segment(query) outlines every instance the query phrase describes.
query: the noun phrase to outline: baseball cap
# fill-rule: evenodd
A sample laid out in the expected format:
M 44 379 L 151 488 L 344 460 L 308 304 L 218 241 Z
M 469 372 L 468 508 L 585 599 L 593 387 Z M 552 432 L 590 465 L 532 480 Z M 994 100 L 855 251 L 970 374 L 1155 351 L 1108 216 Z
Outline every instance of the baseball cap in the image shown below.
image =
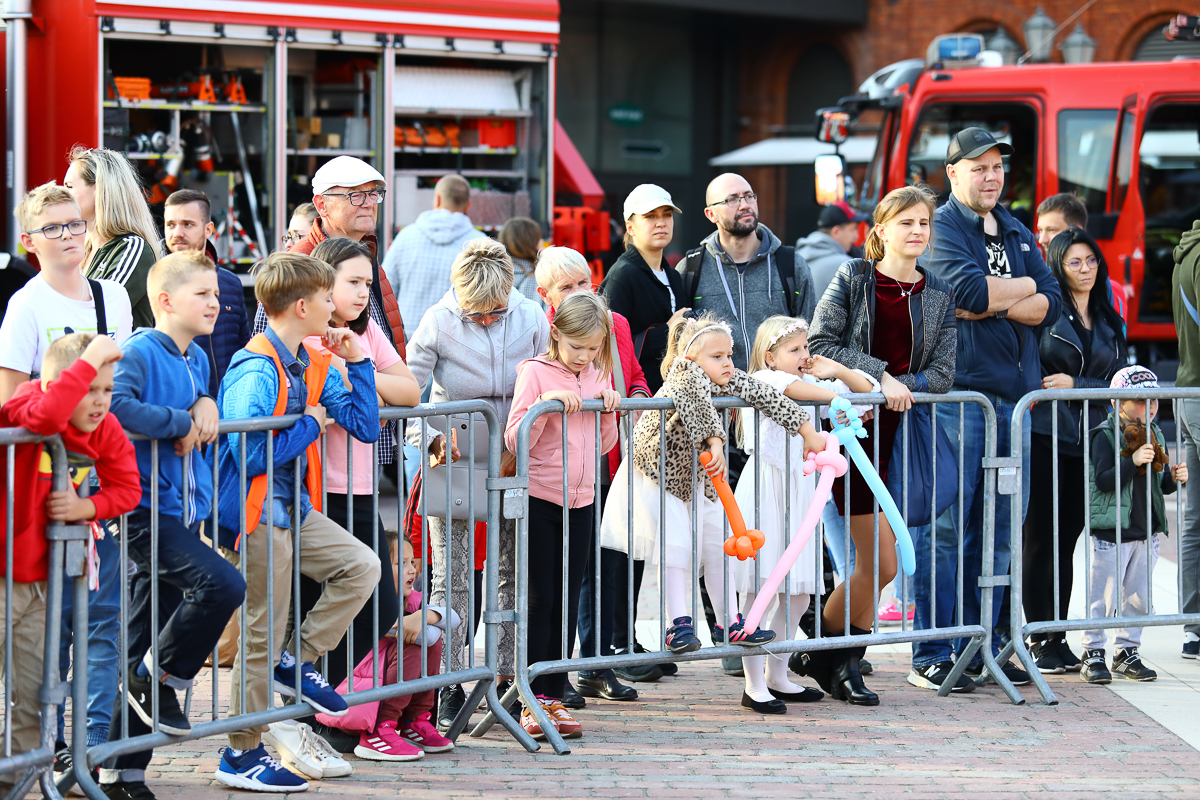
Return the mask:
M 1157 376 L 1149 369 L 1140 365 L 1132 365 L 1121 369 L 1115 374 L 1110 383 L 1110 388 L 1115 389 L 1155 389 L 1159 388 Z
M 664 206 L 671 207 L 677 213 L 683 213 L 678 207 L 674 205 L 670 194 L 665 189 L 653 184 L 641 184 L 631 191 L 624 202 L 623 213 L 623 219 L 627 220 L 635 214 L 644 214 Z
M 818 223 L 818 228 L 829 228 L 853 222 L 863 222 L 870 221 L 871 217 L 864 213 L 855 212 L 845 201 L 839 201 L 825 206 L 820 213 Z
M 386 186 L 386 179 L 375 168 L 358 158 L 347 156 L 338 156 L 320 167 L 311 179 L 313 195 L 323 194 L 333 187 L 354 187 L 371 181 Z
M 1010 144 L 998 142 L 992 134 L 983 128 L 975 127 L 970 127 L 962 130 L 951 138 L 947 149 L 946 164 L 951 165 L 963 159 L 975 159 L 992 148 L 998 148 L 1001 155 L 1010 155 L 1014 154 L 1014 149 Z

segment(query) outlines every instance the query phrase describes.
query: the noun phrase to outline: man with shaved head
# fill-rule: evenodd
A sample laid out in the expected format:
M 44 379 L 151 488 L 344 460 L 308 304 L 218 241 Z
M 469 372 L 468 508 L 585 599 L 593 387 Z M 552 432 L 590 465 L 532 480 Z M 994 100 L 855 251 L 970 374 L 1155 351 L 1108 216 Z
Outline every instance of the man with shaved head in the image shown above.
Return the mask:
M 712 180 L 706 191 L 705 216 L 718 227 L 698 248 L 688 253 L 677 267 L 684 277 L 684 304 L 699 312 L 710 311 L 724 319 L 734 330 L 733 362 L 738 369 L 746 370 L 758 326 L 768 317 L 781 314 L 800 317 L 810 321 L 818 299 L 813 291 L 811 271 L 804 259 L 795 248 L 783 245 L 778 237 L 760 222 L 757 195 L 741 175 L 726 172 Z

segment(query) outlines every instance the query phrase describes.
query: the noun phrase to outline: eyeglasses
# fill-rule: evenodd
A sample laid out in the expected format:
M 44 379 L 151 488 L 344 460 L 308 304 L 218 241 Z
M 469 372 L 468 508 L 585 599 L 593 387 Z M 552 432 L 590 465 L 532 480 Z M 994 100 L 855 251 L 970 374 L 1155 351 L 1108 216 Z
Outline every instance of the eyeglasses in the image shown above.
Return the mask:
M 722 200 L 711 203 L 708 207 L 729 206 L 735 209 L 740 206 L 743 201 L 748 205 L 753 205 L 757 199 L 757 193 L 749 192 L 744 194 L 735 196 L 728 197 Z
M 509 308 L 507 307 L 496 308 L 485 312 L 479 312 L 463 314 L 464 319 L 477 322 L 485 317 L 502 318 L 509 313 Z
M 40 233 L 48 240 L 58 239 L 62 237 L 64 229 L 77 236 L 85 233 L 87 229 L 87 221 L 78 219 L 65 224 L 50 224 L 36 230 L 25 232 L 29 235 Z
M 358 207 L 362 206 L 367 203 L 369 198 L 371 205 L 378 205 L 382 203 L 386 194 L 386 189 L 378 189 L 370 191 L 361 191 L 345 193 L 323 193 L 323 197 L 348 197 L 351 205 Z
M 299 232 L 289 232 L 281 237 L 281 242 L 286 248 L 293 244 L 300 241 L 303 237 Z
M 1084 260 L 1074 259 L 1064 262 L 1064 266 L 1072 271 L 1076 272 L 1081 270 L 1085 264 L 1091 270 L 1097 269 L 1098 265 L 1098 260 L 1094 255 Z

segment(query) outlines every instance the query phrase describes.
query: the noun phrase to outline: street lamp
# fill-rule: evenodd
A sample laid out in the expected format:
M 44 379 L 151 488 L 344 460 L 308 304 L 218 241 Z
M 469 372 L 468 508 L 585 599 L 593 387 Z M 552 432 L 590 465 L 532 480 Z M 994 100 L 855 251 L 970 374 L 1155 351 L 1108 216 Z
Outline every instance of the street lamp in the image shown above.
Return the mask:
M 1065 63 L 1072 64 L 1081 64 L 1093 62 L 1097 45 L 1095 41 L 1086 33 L 1081 24 L 1077 24 L 1076 28 L 1060 45 Z
M 1035 62 L 1044 63 L 1050 60 L 1053 42 L 1053 35 L 1057 25 L 1045 14 L 1043 9 L 1039 4 L 1034 14 L 1022 26 L 1028 48 L 1029 60 Z
M 1015 64 L 1022 53 L 1019 45 L 1000 28 L 988 43 L 987 49 L 993 51 L 998 52 L 1002 57 L 1003 64 L 1008 65 Z

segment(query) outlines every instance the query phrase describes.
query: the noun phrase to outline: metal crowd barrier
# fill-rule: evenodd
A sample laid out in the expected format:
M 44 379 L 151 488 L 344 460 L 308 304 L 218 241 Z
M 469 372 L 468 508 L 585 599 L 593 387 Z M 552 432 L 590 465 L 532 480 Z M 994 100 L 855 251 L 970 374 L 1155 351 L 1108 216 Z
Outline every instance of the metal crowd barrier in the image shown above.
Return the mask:
M 518 632 L 516 681 L 502 701 L 506 706 L 519 694 L 538 722 L 555 752 L 561 755 L 571 752 L 531 692 L 530 680 L 544 674 L 661 663 L 835 649 L 853 646 L 890 644 L 949 639 L 969 639 L 969 644 L 940 693 L 945 696 L 979 649 L 991 640 L 992 592 L 983 592 L 981 622 L 967 624 L 963 619 L 963 542 L 962 463 L 959 464 L 959 492 L 953 511 L 958 514 L 959 564 L 957 579 L 957 619 L 952 627 L 915 630 L 902 619 L 901 630 L 880 632 L 876 607 L 871 635 L 820 637 L 820 598 L 816 598 L 817 639 L 794 639 L 789 636 L 799 621 L 790 619 L 790 608 L 785 613 L 787 632 L 776 632 L 781 638 L 755 649 L 726 643 L 685 654 L 673 654 L 665 648 L 666 620 L 664 581 L 665 545 L 665 521 L 661 516 L 658 540 L 659 580 L 659 649 L 644 653 L 633 653 L 634 634 L 633 557 L 628 558 L 627 607 L 629 654 L 573 658 L 566 650 L 567 633 L 566 583 L 570 536 L 564 531 L 563 584 L 564 588 L 563 649 L 560 659 L 529 664 L 527 651 L 529 567 L 529 535 L 528 504 L 530 431 L 541 415 L 564 413 L 560 401 L 538 402 L 527 413 L 518 431 L 517 476 L 505 501 L 505 516 L 518 518 L 517 581 Z M 985 396 L 975 392 L 913 395 L 917 404 L 958 404 L 960 431 L 964 423 L 964 403 L 980 405 L 985 416 L 985 484 L 980 586 L 998 586 L 1007 579 L 993 575 L 994 529 L 997 470 L 1008 463 L 996 459 L 997 424 L 995 410 Z M 692 619 L 698 621 L 699 586 L 695 501 L 693 497 L 692 532 Z M 600 514 L 597 506 L 591 567 L 595 574 L 594 609 L 600 614 Z M 1023 702 L 1020 695 L 998 668 L 989 646 L 984 646 L 983 657 L 986 667 L 1013 702 Z M 675 407 L 671 398 L 622 400 L 621 411 L 663 410 Z M 726 609 L 734 609 L 727 558 L 721 585 L 706 575 L 708 592 L 723 591 Z M 875 503 L 873 592 L 879 595 L 879 505 Z M 714 398 L 714 405 L 723 411 L 729 431 L 728 409 L 748 407 L 738 398 Z M 855 404 L 880 406 L 887 401 L 879 394 L 848 396 Z M 790 543 L 793 522 L 799 522 L 806 509 L 789 509 L 785 547 Z M 911 589 L 898 569 L 896 581 L 900 585 L 905 609 Z M 583 412 L 603 411 L 603 401 L 584 400 Z M 792 453 L 790 443 L 786 455 L 785 476 L 790 476 L 791 458 L 803 458 L 803 453 Z M 631 418 L 625 416 L 623 446 L 632 440 Z M 633 552 L 633 501 L 629 513 L 629 554 Z M 599 507 L 601 458 L 597 452 L 596 502 Z M 845 604 L 846 627 L 849 631 L 850 588 L 847 584 Z M 755 480 L 756 507 L 759 495 L 758 476 L 742 473 L 741 480 Z M 473 733 L 480 735 L 494 722 L 489 715 Z M 569 469 L 564 423 L 564 484 Z M 875 435 L 874 465 L 879 463 L 879 435 Z M 824 547 L 823 533 L 813 533 L 817 548 Z M 908 497 L 907 457 L 904 477 L 904 500 Z M 660 416 L 660 442 L 665 438 L 665 419 Z M 599 442 L 600 414 L 592 414 Z M 629 470 L 629 495 L 633 498 L 633 474 Z M 849 508 L 849 481 L 845 481 L 846 508 Z M 756 584 L 763 585 L 756 561 Z M 693 452 L 693 477 L 699 468 Z M 760 434 L 758 423 L 753 431 L 756 443 Z M 790 491 L 790 477 L 786 477 L 785 494 Z M 907 432 L 907 413 L 900 429 Z M 931 585 L 936 579 L 936 569 L 931 569 Z M 665 488 L 660 485 L 660 509 Z M 564 529 L 568 521 L 564 503 Z M 878 414 L 873 424 L 878 433 Z M 806 407 L 822 404 L 803 402 Z M 850 535 L 846 530 L 847 553 Z
M 401 667 L 398 684 L 381 685 L 382 677 L 377 669 L 370 688 L 354 688 L 353 626 L 347 633 L 347 671 L 350 693 L 345 697 L 349 706 L 383 700 L 447 686 L 475 683 L 463 710 L 446 735 L 457 739 L 477 705 L 486 697 L 490 713 L 497 716 L 507 730 L 529 750 L 537 745 L 504 708 L 500 708 L 495 686 L 498 664 L 499 624 L 516 622 L 514 610 L 499 610 L 498 577 L 500 515 L 502 484 L 500 480 L 503 430 L 493 408 L 485 401 L 464 401 L 405 408 L 380 408 L 381 420 L 419 420 L 424 432 L 431 418 L 442 418 L 448 431 L 451 418 L 469 416 L 487 422 L 487 507 L 478 518 L 488 523 L 486 574 L 485 652 L 484 664 L 475 664 L 474 632 L 470 615 L 459 623 L 467 626 L 467 668 L 451 672 L 450 627 L 444 632 L 444 670 L 439 674 L 427 674 L 427 644 L 422 639 L 421 678 L 405 681 Z M 277 706 L 273 689 L 266 710 L 221 718 L 219 706 L 221 684 L 217 653 L 214 647 L 212 675 L 212 707 L 207 721 L 194 724 L 188 736 L 176 736 L 158 731 L 158 696 L 153 698 L 153 733 L 130 738 L 127 713 L 122 715 L 120 739 L 88 748 L 86 742 L 87 671 L 76 668 L 73 678 L 73 752 L 76 769 L 59 779 L 57 791 L 50 777 L 43 777 L 43 791 L 52 799 L 76 782 L 87 798 L 105 800 L 89 770 L 114 757 L 174 743 L 218 735 L 317 713 L 307 702 L 300 700 L 299 684 L 295 688 L 295 701 Z M 217 549 L 219 454 L 226 434 L 285 429 L 297 421 L 300 415 L 223 421 L 212 458 L 214 492 L 211 514 L 213 549 Z M 52 764 L 56 694 L 44 692 L 50 704 L 43 714 L 43 739 L 49 735 L 50 746 L 12 759 L 16 768 L 31 767 L 31 777 Z M 153 672 L 157 675 L 159 634 L 157 560 L 158 542 L 157 513 L 151 514 L 151 615 Z M 55 580 L 61 580 L 61 571 L 51 570 L 51 605 L 54 614 L 48 614 L 46 686 L 55 686 L 58 672 L 58 626 L 48 624 L 51 617 L 57 622 L 62 599 L 54 593 Z M 124 696 L 124 679 L 130 667 L 127 636 L 129 602 L 128 581 L 123 579 L 121 590 L 120 695 Z M 292 598 L 297 652 L 300 644 L 300 547 L 293 547 Z M 76 582 L 75 629 L 87 631 L 87 588 L 83 577 Z M 240 532 L 245 537 L 245 499 L 249 480 L 246 474 L 246 439 L 240 439 Z M 392 621 L 378 619 L 378 586 L 367 603 L 376 603 L 371 657 L 380 663 L 379 639 L 392 625 Z M 373 447 L 373 496 L 359 496 L 358 502 L 371 502 L 377 519 L 379 504 L 379 459 L 377 442 Z M 468 484 L 473 490 L 474 430 L 461 461 L 446 468 L 452 472 L 468 469 Z M 400 461 L 399 516 L 403 524 L 408 484 L 403 478 L 403 441 L 397 443 L 397 457 Z M 86 664 L 86 636 L 75 638 L 74 664 Z M 273 591 L 268 588 L 268 642 L 274 639 Z M 273 435 L 266 439 L 266 466 L 268 474 L 274 473 Z M 348 436 L 347 485 L 353 487 L 353 443 Z M 246 613 L 244 604 L 238 613 L 240 620 L 239 648 L 243 648 L 246 634 Z M 173 442 L 152 442 L 152 470 L 157 474 L 158 446 L 173 446 Z M 301 536 L 298 504 L 292 517 L 292 536 Z M 128 542 L 119 535 L 122 564 L 128 564 Z M 61 563 L 63 541 L 54 540 L 54 563 Z M 422 620 L 428 619 L 428 585 L 422 597 Z M 152 485 L 151 508 L 158 508 L 157 481 Z M 468 492 L 468 514 L 475 520 L 473 492 Z M 264 510 L 273 506 L 274 486 L 271 482 Z M 455 590 L 447 569 L 447 605 Z M 190 712 L 192 690 L 188 690 L 182 704 L 186 713 Z M 245 709 L 245 664 L 242 660 L 242 705 Z M 448 566 L 453 562 L 449 535 L 445 552 Z M 352 498 L 346 527 L 353 534 Z M 403 663 L 403 637 L 398 637 L 398 659 Z M 301 474 L 295 470 L 295 491 L 299 497 Z M 474 592 L 472 576 L 468 573 L 465 590 Z M 239 559 L 242 578 L 246 578 L 246 558 Z M 398 602 L 403 615 L 402 588 L 397 585 Z M 373 550 L 378 553 L 379 530 L 375 531 Z M 60 454 L 62 477 L 65 481 L 65 455 Z M 429 542 L 427 517 L 423 523 L 425 542 Z M 473 557 L 474 541 L 472 520 L 469 544 Z M 447 507 L 450 503 L 451 482 L 447 479 Z M 272 561 L 274 546 L 268 546 L 268 564 Z M 422 474 L 428 470 L 427 458 L 422 458 Z M 268 567 L 268 586 L 273 586 L 272 570 Z M 120 519 L 120 531 L 126 530 L 127 518 Z M 322 475 L 322 494 L 327 488 Z M 61 480 L 56 466 L 55 481 Z M 11 538 L 9 545 L 11 575 Z
M 0 445 L 7 449 L 6 491 L 6 530 L 4 686 L 5 723 L 3 756 L 0 760 L 0 772 L 18 775 L 7 798 L 22 798 L 37 780 L 40 784 L 43 795 L 51 800 L 61 800 L 53 779 L 56 707 L 67 698 L 68 685 L 59 680 L 58 655 L 61 626 L 64 575 L 73 578 L 76 602 L 75 625 L 80 621 L 79 598 L 87 595 L 87 541 L 91 531 L 87 526 L 53 522 L 47 525 L 46 536 L 49 543 L 49 566 L 46 591 L 45 634 L 43 645 L 42 683 L 36 700 L 40 715 L 40 745 L 32 751 L 12 753 L 13 667 L 13 568 L 14 548 L 13 535 L 15 492 L 15 449 L 17 445 L 42 442 L 44 451 L 50 455 L 52 472 L 51 490 L 66 491 L 69 482 L 66 452 L 58 436 L 43 438 L 20 428 L 0 429 Z M 82 696 L 86 705 L 86 683 L 77 680 L 71 687 L 76 701 Z M 86 661 L 86 635 L 80 645 Z M 76 727 L 84 742 L 83 725 Z M 83 627 L 86 631 L 86 607 L 85 603 Z
M 1023 623 L 1023 536 L 1017 534 L 1022 525 L 1018 506 L 1014 506 L 1012 513 L 1012 554 L 1011 617 L 1012 641 L 1001 654 L 1001 661 L 1014 652 L 1031 676 L 1044 702 L 1054 705 L 1057 699 L 1038 669 L 1024 641 L 1026 637 L 1038 634 L 1087 630 L 1200 624 L 1200 613 L 1153 614 L 1153 590 L 1152 561 L 1147 559 L 1147 607 L 1151 613 L 1139 616 L 1121 616 L 1121 606 L 1124 596 L 1124 586 L 1118 585 L 1116 617 L 1092 617 L 1090 608 L 1092 555 L 1088 539 L 1090 535 L 1089 491 L 1090 435 L 1085 435 L 1083 445 L 1085 514 L 1081 540 L 1085 547 L 1085 617 L 1077 619 L 1060 619 L 1059 528 L 1059 503 L 1058 474 L 1054 471 L 1053 553 L 1054 557 L 1053 620 Z M 1131 389 L 1101 389 L 1038 390 L 1024 396 L 1014 409 L 1011 435 L 1014 448 L 1019 446 L 1023 433 L 1023 415 L 1036 403 L 1050 403 L 1052 407 L 1052 462 L 1058 464 L 1058 401 L 1105 401 L 1144 400 L 1176 401 L 1200 399 L 1200 389 L 1189 388 Z M 1116 548 L 1119 556 L 1121 546 L 1120 489 L 1120 457 L 1116 458 L 1117 511 Z M 1177 491 L 1176 515 L 1177 529 L 1181 537 L 1185 515 L 1186 493 L 1181 485 Z M 1181 462 L 1183 454 L 1181 426 L 1176 424 L 1175 446 Z M 1153 469 L 1145 471 L 1145 488 L 1149 499 Z M 1146 530 L 1151 530 L 1152 503 L 1147 502 Z M 1118 584 L 1123 584 L 1123 567 L 1118 556 Z M 1179 603 L 1183 602 L 1182 573 L 1180 569 Z M 1180 420 L 1178 403 L 1174 403 L 1175 419 Z M 1188 476 L 1196 481 L 1200 476 Z

